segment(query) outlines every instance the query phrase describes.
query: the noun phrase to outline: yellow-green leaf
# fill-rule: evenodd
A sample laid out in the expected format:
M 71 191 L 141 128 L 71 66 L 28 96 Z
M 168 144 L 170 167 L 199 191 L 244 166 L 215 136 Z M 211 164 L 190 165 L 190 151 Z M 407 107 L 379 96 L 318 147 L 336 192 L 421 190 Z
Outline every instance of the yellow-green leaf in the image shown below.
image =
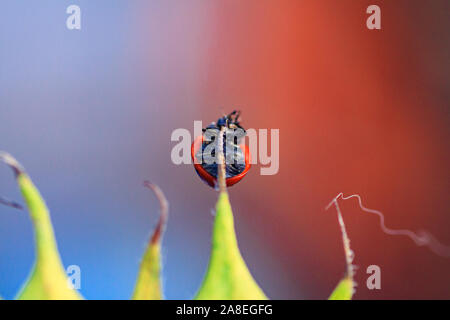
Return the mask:
M 351 300 L 353 294 L 353 290 L 354 286 L 353 281 L 350 277 L 345 277 L 340 281 L 335 289 L 332 293 L 329 298 L 329 300 Z
M 141 262 L 132 299 L 135 300 L 159 300 L 163 298 L 161 280 L 161 241 L 168 214 L 168 203 L 163 193 L 158 186 L 157 186 L 146 181 L 144 185 L 150 188 L 154 192 L 158 199 L 160 204 L 160 217 L 157 225 L 151 237 Z
M 70 287 L 66 273 L 60 258 L 48 210 L 46 205 L 39 192 L 21 165 L 10 155 L 6 153 L 0 152 L 0 160 L 4 162 L 12 168 L 15 174 L 17 182 L 30 214 L 34 229 L 35 236 L 36 254 L 35 262 L 30 276 L 16 298 L 25 300 L 34 299 L 80 299 L 81 297 L 76 290 Z
M 204 279 L 200 289 L 196 297 L 199 300 L 217 300 L 221 299 L 228 300 L 241 299 L 246 300 L 255 299 L 268 299 L 265 295 L 251 275 L 240 253 L 235 233 L 232 209 L 226 192 L 222 191 L 217 202 L 215 220 L 213 229 L 212 244 L 209 265 Z

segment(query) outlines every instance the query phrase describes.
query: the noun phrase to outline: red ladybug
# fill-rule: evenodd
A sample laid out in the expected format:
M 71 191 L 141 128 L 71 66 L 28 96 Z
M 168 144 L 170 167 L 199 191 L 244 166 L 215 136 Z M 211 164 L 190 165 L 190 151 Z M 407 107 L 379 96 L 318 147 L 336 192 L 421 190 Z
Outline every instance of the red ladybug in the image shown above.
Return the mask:
M 203 134 L 195 139 L 191 147 L 191 155 L 194 162 L 194 167 L 197 173 L 203 181 L 213 188 L 216 187 L 217 179 L 218 167 L 215 161 L 215 150 L 220 130 L 225 127 L 223 139 L 224 140 L 223 153 L 226 159 L 225 163 L 226 179 L 226 184 L 228 187 L 233 185 L 240 181 L 247 173 L 250 168 L 250 155 L 249 148 L 243 142 L 246 133 L 244 128 L 240 125 L 239 121 L 240 111 L 234 111 L 229 114 L 219 119 L 203 129 Z

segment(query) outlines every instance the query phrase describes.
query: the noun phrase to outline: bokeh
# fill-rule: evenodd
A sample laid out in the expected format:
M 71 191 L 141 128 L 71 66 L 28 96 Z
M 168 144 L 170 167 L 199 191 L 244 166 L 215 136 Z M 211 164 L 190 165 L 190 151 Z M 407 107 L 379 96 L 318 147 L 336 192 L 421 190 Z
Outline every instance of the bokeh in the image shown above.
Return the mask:
M 236 108 L 242 110 L 244 128 L 280 129 L 280 171 L 274 176 L 262 176 L 257 164 L 241 182 L 230 189 L 240 249 L 255 278 L 269 297 L 276 299 L 326 299 L 345 271 L 344 255 L 335 212 L 323 209 L 339 192 L 360 194 L 368 207 L 384 211 L 388 227 L 430 231 L 442 242 L 450 245 L 449 186 L 449 104 L 450 2 L 440 1 L 260 1 L 161 1 L 51 0 L 33 1 L 3 1 L 0 19 L 0 150 L 7 150 L 22 162 L 47 200 L 64 265 L 79 264 L 82 273 L 81 292 L 87 299 L 127 299 L 131 295 L 141 255 L 158 215 L 158 201 L 141 184 L 146 178 L 160 185 L 170 202 L 170 220 L 163 240 L 165 297 L 169 299 L 191 299 L 199 286 L 207 266 L 216 192 L 201 182 L 190 165 L 174 165 L 171 160 L 171 132 L 178 127 L 193 130 L 193 120 L 202 120 L 205 124 Z M 439 257 L 405 237 L 388 236 L 381 231 L 377 217 L 361 211 L 353 199 L 340 203 L 355 255 L 357 290 L 355 299 L 450 299 L 450 259 Z M 0 206 L 0 295 L 13 299 L 33 264 L 33 234 L 27 213 Z M 19 201 L 20 197 L 8 168 L 0 166 L 0 195 Z M 78 4 L 82 11 L 82 30 L 67 30 L 65 9 L 71 4 Z M 381 8 L 382 30 L 366 29 L 366 7 L 377 3 Z M 373 264 L 381 266 L 381 290 L 366 289 L 366 267 Z

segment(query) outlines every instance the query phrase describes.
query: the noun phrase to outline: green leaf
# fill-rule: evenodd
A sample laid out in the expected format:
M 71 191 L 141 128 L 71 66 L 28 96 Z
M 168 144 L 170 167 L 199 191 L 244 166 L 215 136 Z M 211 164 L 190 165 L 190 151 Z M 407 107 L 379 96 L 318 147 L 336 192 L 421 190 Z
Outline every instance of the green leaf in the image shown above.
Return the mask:
M 243 259 L 239 250 L 234 228 L 233 215 L 227 192 L 222 190 L 220 194 L 216 207 L 216 215 L 213 230 L 211 254 L 208 268 L 204 279 L 200 289 L 196 297 L 199 300 L 235 300 L 237 299 L 248 300 L 252 299 L 257 300 L 268 299 L 259 287 L 251 275 Z
M 345 277 L 340 281 L 335 289 L 332 293 L 329 298 L 329 300 L 351 300 L 353 294 L 354 286 L 353 280 L 349 277 Z
M 18 295 L 17 298 L 26 300 L 35 299 L 41 300 L 48 299 L 82 299 L 76 290 L 72 289 L 69 285 L 69 281 L 59 255 L 49 214 L 47 207 L 39 192 L 20 164 L 10 155 L 6 153 L 0 152 L 0 160 L 4 162 L 12 168 L 15 174 L 17 182 L 30 214 L 34 229 L 36 250 L 36 259 L 30 276 Z
M 163 193 L 158 186 L 145 181 L 144 185 L 152 190 L 158 198 L 160 205 L 160 217 L 157 225 L 149 241 L 140 266 L 132 299 L 135 300 L 158 300 L 162 299 L 161 270 L 161 241 L 168 215 L 168 203 Z

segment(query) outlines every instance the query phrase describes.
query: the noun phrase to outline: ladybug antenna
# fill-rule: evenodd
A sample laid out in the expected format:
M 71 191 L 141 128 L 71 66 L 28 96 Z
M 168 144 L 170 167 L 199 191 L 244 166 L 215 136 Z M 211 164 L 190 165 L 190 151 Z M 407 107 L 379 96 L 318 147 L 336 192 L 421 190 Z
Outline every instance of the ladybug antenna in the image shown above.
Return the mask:
M 227 118 L 231 119 L 233 115 L 235 115 L 237 112 L 237 110 L 235 110 L 233 111 L 227 115 Z
M 240 112 L 239 110 L 235 110 L 233 111 L 226 116 L 227 117 L 227 121 L 231 122 L 232 123 L 238 123 L 238 120 L 240 116 Z M 233 120 L 233 116 L 234 114 L 234 118 Z
M 237 125 L 239 122 L 238 120 L 241 114 L 241 112 L 239 109 L 236 113 L 234 121 Z

